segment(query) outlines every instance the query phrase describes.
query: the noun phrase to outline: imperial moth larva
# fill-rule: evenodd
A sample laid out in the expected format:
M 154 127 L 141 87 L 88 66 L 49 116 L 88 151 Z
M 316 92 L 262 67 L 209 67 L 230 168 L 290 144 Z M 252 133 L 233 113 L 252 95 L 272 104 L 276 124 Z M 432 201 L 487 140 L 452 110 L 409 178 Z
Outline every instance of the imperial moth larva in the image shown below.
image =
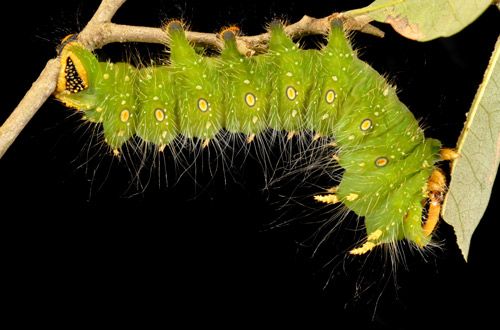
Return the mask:
M 425 137 L 414 116 L 397 97 L 394 88 L 370 66 L 358 59 L 344 31 L 341 21 L 333 18 L 327 44 L 322 50 L 302 50 L 287 36 L 281 23 L 273 22 L 270 26 L 269 53 L 248 58 L 237 52 L 234 31 L 229 29 L 221 33 L 225 46 L 219 57 L 206 57 L 197 53 L 188 41 L 181 23 L 173 20 L 166 28 L 169 39 L 170 65 L 136 68 L 127 63 L 99 62 L 94 54 L 75 41 L 70 41 L 63 47 L 60 58 L 62 66 L 55 96 L 68 106 L 81 110 L 88 121 L 102 123 L 105 140 L 115 154 L 135 135 L 162 150 L 178 135 L 205 140 L 204 146 L 222 129 L 254 136 L 266 128 L 290 132 L 310 130 L 319 135 L 333 136 L 339 149 L 337 156 L 339 164 L 345 171 L 340 185 L 330 190 L 335 193 L 315 196 L 318 201 L 334 204 L 342 203 L 357 214 L 365 218 L 367 242 L 360 247 L 352 250 L 351 254 L 363 254 L 377 245 L 405 239 L 423 247 L 429 242 L 433 226 L 424 227 L 422 223 L 425 201 L 432 192 L 427 185 L 439 159 L 440 141 Z

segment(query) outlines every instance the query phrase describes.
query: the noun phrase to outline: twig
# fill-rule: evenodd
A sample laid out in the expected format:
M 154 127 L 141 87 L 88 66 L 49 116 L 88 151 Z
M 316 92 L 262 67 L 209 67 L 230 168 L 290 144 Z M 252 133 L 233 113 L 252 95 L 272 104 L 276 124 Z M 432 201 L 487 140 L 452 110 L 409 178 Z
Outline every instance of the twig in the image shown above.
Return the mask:
M 140 42 L 165 44 L 168 40 L 165 32 L 160 28 L 122 25 L 111 23 L 112 18 L 116 12 L 126 0 L 103 0 L 96 12 L 87 25 L 78 35 L 78 41 L 85 45 L 88 49 L 92 50 L 114 42 Z M 27 93 L 5 122 L 0 128 L 0 159 L 42 105 L 54 91 L 56 86 L 57 76 L 60 67 L 58 59 L 51 59 L 47 64 L 45 68 Z M 361 31 L 383 37 L 383 32 L 365 22 L 361 22 L 338 13 L 322 18 L 316 18 L 305 16 L 297 22 L 286 26 L 285 32 L 293 38 L 314 34 L 326 34 L 329 29 L 329 22 L 332 17 L 343 18 L 346 28 Z M 237 38 L 238 49 L 243 54 L 250 56 L 256 53 L 261 53 L 266 50 L 269 37 L 268 32 L 254 36 L 241 36 Z M 191 42 L 218 49 L 222 48 L 222 42 L 216 34 L 187 31 L 186 36 Z
M 107 22 L 93 26 L 91 30 L 87 28 L 79 36 L 79 41 L 83 43 L 88 49 L 96 49 L 110 43 L 119 42 L 135 42 L 156 43 L 165 44 L 168 40 L 164 30 L 160 28 L 124 25 Z M 381 37 L 384 35 L 382 31 L 364 21 L 360 21 L 356 18 L 346 17 L 340 13 L 336 13 L 326 17 L 320 18 L 315 18 L 305 15 L 297 22 L 286 26 L 285 32 L 293 38 L 298 38 L 309 35 L 327 34 L 329 30 L 329 22 L 332 17 L 337 17 L 342 19 L 347 29 L 354 30 L 358 30 Z M 267 48 L 267 44 L 269 40 L 269 33 L 265 33 L 253 36 L 243 36 L 237 37 L 237 45 L 241 53 L 250 56 L 256 53 L 263 53 Z M 187 31 L 186 36 L 193 43 L 210 47 L 216 49 L 220 49 L 224 46 L 217 34 Z

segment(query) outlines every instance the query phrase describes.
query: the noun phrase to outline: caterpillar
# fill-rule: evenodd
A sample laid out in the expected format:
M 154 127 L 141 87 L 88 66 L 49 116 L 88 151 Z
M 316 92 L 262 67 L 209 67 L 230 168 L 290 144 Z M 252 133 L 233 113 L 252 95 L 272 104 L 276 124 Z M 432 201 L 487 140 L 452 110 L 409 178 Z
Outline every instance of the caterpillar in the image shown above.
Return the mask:
M 332 19 L 327 43 L 321 50 L 301 48 L 286 35 L 283 25 L 276 21 L 270 24 L 269 52 L 248 58 L 238 52 L 236 45 L 236 28 L 229 28 L 219 33 L 225 45 L 219 56 L 209 57 L 198 54 L 187 39 L 182 22 L 172 21 L 165 27 L 170 55 L 169 64 L 137 68 L 128 63 L 100 62 L 94 54 L 70 38 L 63 43 L 60 56 L 61 64 L 55 97 L 69 107 L 81 111 L 85 120 L 102 125 L 105 141 L 116 156 L 135 135 L 145 143 L 154 145 L 161 151 L 179 135 L 202 140 L 204 147 L 223 129 L 233 133 L 244 133 L 249 143 L 266 129 L 288 132 L 289 139 L 298 131 L 311 131 L 316 136 L 332 136 L 338 151 L 332 156 L 344 170 L 341 183 L 314 197 L 320 203 L 341 204 L 365 219 L 366 241 L 349 252 L 356 255 L 363 254 L 380 245 L 393 244 L 404 239 L 419 247 L 425 247 L 431 240 L 432 232 L 439 218 L 440 205 L 445 186 L 444 176 L 436 164 L 439 160 L 452 158 L 450 151 L 441 152 L 441 144 L 438 140 L 426 137 L 415 117 L 398 98 L 395 89 L 376 71 L 358 58 L 339 19 Z

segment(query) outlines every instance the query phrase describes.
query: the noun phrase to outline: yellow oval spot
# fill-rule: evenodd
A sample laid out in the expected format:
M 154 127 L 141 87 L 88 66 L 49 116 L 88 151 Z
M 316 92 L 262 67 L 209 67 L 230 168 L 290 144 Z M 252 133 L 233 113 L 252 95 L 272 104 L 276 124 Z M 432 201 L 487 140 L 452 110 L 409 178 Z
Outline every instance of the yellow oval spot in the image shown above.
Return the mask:
M 199 98 L 198 100 L 198 104 L 197 105 L 199 110 L 203 112 L 205 112 L 209 109 L 209 105 L 207 100 L 203 98 Z
M 130 116 L 130 112 L 126 109 L 124 110 L 122 110 L 120 114 L 120 119 L 122 122 L 126 122 L 128 121 Z
M 294 101 L 297 96 L 297 92 L 295 88 L 291 86 L 288 86 L 286 89 L 286 95 L 289 100 Z
M 164 111 L 163 109 L 158 108 L 156 109 L 155 110 L 154 115 L 156 119 L 156 120 L 160 122 L 164 120 L 165 116 Z
M 372 121 L 369 119 L 365 119 L 361 122 L 360 127 L 360 128 L 362 131 L 366 131 L 372 128 Z
M 378 167 L 383 167 L 387 165 L 389 161 L 388 160 L 386 157 L 378 157 L 375 161 L 375 165 Z
M 325 100 L 328 104 L 332 104 L 334 101 L 336 97 L 336 95 L 335 91 L 330 89 L 330 90 L 327 91 L 325 96 Z
M 256 98 L 255 95 L 249 92 L 245 94 L 245 103 L 250 107 L 251 107 L 255 106 L 256 102 Z

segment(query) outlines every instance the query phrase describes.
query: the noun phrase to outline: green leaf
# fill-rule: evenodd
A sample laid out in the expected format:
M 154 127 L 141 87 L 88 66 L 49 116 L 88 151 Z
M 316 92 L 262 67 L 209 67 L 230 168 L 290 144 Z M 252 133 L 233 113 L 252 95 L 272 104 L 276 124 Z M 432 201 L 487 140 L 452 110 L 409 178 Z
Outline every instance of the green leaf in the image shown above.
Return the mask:
M 354 16 L 357 21 L 367 23 L 373 20 L 391 24 L 396 31 L 407 38 L 420 41 L 426 41 L 441 37 L 446 37 L 454 34 L 460 31 L 472 22 L 484 12 L 488 6 L 492 4 L 492 0 L 376 0 L 368 6 L 363 8 L 349 11 L 344 14 L 348 16 Z
M 472 235 L 486 209 L 499 165 L 500 155 L 500 43 L 499 36 L 482 83 L 478 90 L 469 113 L 466 123 L 458 142 L 457 150 L 460 155 L 458 159 L 454 161 L 452 165 L 450 186 L 443 205 L 442 215 L 445 221 L 454 227 L 457 238 L 457 242 L 466 261 Z

